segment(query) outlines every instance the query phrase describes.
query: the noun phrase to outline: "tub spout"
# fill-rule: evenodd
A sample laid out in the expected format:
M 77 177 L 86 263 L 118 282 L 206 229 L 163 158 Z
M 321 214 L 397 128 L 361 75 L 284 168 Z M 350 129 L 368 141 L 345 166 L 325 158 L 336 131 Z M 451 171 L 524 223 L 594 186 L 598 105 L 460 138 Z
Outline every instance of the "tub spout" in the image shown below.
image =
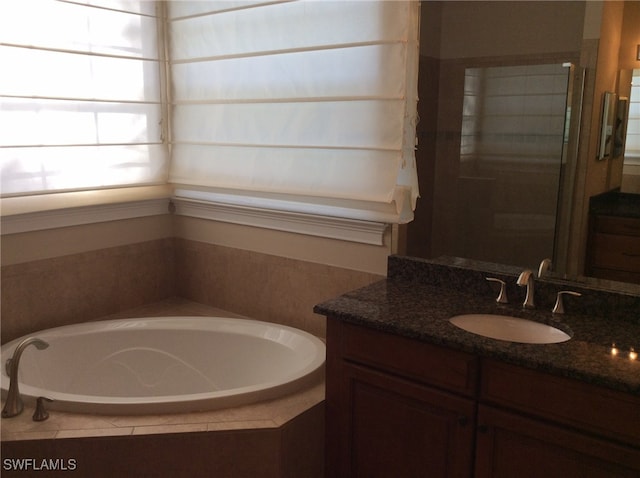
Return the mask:
M 11 359 L 7 363 L 7 369 L 10 381 L 9 388 L 6 400 L 5 405 L 2 411 L 2 418 L 9 418 L 19 415 L 23 410 L 24 405 L 19 391 L 18 378 L 18 370 L 20 358 L 23 352 L 29 345 L 33 345 L 40 350 L 47 348 L 49 344 L 43 340 L 33 337 L 29 337 L 19 343 L 15 349 Z

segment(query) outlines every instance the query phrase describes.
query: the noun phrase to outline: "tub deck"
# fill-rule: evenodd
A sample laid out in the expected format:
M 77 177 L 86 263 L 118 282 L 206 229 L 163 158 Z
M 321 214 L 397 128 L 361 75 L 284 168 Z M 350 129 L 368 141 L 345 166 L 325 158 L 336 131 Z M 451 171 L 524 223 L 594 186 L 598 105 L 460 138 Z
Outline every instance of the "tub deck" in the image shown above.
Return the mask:
M 49 419 L 43 422 L 32 422 L 33 407 L 27 404 L 21 416 L 2 420 L 1 433 L 3 464 L 3 476 L 26 476 L 25 472 L 7 468 L 6 460 L 32 460 L 30 465 L 73 467 L 70 473 L 95 478 L 111 478 L 115 476 L 138 476 L 184 478 L 204 476 L 225 476 L 237 478 L 322 478 L 324 474 L 324 381 L 320 378 L 318 383 L 303 391 L 276 399 L 238 407 L 205 412 L 137 416 L 89 415 L 52 411 Z M 219 315 L 239 317 L 221 310 L 180 299 L 172 299 L 103 318 L 108 319 L 178 315 Z M 59 476 L 60 471 L 49 472 L 39 467 L 37 476 Z
M 276 399 L 238 407 L 204 412 L 136 416 L 124 415 L 90 415 L 52 411 L 49 419 L 43 422 L 34 422 L 31 418 L 33 407 L 27 404 L 23 413 L 17 417 L 2 420 L 1 433 L 1 441 L 134 435 L 249 429 L 277 428 L 324 400 L 324 383 L 320 382 L 310 388 L 295 394 Z M 181 299 L 175 298 L 133 309 L 125 312 L 104 317 L 99 320 L 143 317 L 170 316 L 210 316 L 214 315 L 241 318 L 245 317 L 219 309 Z

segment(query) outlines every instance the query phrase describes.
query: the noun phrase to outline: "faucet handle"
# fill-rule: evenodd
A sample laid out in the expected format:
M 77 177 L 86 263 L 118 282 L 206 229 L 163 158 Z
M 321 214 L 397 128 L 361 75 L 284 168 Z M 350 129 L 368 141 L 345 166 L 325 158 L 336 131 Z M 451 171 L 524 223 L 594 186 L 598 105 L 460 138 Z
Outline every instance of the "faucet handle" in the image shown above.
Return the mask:
M 37 398 L 36 408 L 32 417 L 33 421 L 44 421 L 49 417 L 49 413 L 46 411 L 44 403 L 45 401 L 49 402 L 53 402 L 52 399 L 45 397 L 41 396 Z
M 565 290 L 566 291 L 558 291 L 557 296 L 556 302 L 552 310 L 552 313 L 557 314 L 565 314 L 564 308 L 563 297 L 564 295 L 581 296 L 582 294 L 577 292 Z
M 497 303 L 506 304 L 508 304 L 508 300 L 506 290 L 506 282 L 502 280 L 496 278 L 490 277 L 486 277 L 486 280 L 491 282 L 495 282 L 501 284 L 499 294 L 496 300 Z

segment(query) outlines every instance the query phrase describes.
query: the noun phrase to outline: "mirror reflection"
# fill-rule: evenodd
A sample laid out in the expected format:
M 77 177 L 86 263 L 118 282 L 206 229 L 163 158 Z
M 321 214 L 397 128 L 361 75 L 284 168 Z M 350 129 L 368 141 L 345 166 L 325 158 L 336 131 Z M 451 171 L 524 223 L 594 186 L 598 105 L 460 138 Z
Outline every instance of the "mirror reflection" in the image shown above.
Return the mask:
M 565 133 L 571 115 L 567 105 L 572 72 L 571 64 L 553 63 L 511 66 L 497 66 L 465 69 L 462 120 L 458 172 L 452 184 L 436 184 L 438 195 L 435 229 L 442 233 L 434 237 L 433 249 L 436 254 L 472 258 L 484 261 L 511 264 L 533 264 L 546 257 L 553 258 L 557 207 L 565 146 Z
M 601 160 L 620 155 L 621 151 L 615 154 L 616 150 L 614 148 L 614 126 L 616 123 L 617 116 L 616 112 L 617 106 L 617 95 L 613 92 L 605 92 L 603 95 L 602 118 L 600 128 L 600 135 L 597 159 Z
M 621 190 L 630 193 L 640 193 L 640 67 L 632 70 L 631 80 L 626 108 L 626 115 L 623 115 L 622 121 L 626 120 L 626 130 L 623 136 L 624 140 L 622 151 L 624 156 L 622 181 Z
M 407 255 L 429 258 L 451 256 L 535 269 L 543 258 L 552 258 L 554 276 L 579 281 L 587 274 L 617 281 L 640 282 L 640 223 L 637 236 L 606 244 L 604 257 L 597 247 L 603 231 L 594 229 L 595 212 L 618 215 L 623 209 L 640 222 L 640 186 L 640 154 L 632 149 L 640 142 L 638 108 L 631 95 L 639 77 L 624 68 L 635 64 L 623 59 L 624 45 L 640 38 L 640 2 L 519 2 L 427 1 L 422 3 L 418 141 L 417 157 L 421 191 L 415 220 L 407 226 Z M 612 149 L 607 157 L 598 161 L 604 92 L 614 90 L 616 98 L 629 98 L 625 147 Z M 620 267 L 607 258 L 612 247 L 620 257 L 638 248 L 638 273 L 609 274 L 609 267 Z M 598 59 L 599 50 L 617 48 L 621 58 Z M 612 209 L 612 203 L 624 202 L 624 208 Z

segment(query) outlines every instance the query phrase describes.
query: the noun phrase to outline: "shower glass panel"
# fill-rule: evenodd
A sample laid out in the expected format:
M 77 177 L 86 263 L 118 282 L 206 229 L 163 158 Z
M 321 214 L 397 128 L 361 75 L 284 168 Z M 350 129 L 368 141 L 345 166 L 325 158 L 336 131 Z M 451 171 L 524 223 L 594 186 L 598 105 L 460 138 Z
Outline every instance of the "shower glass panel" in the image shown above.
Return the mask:
M 454 217 L 456 233 L 444 247 L 444 254 L 492 262 L 534 267 L 544 258 L 553 258 L 556 220 L 563 162 L 563 152 L 568 140 L 569 111 L 567 100 L 570 71 L 569 66 L 560 64 L 466 68 L 465 74 L 460 145 L 460 161 L 451 204 L 442 207 L 450 208 Z

